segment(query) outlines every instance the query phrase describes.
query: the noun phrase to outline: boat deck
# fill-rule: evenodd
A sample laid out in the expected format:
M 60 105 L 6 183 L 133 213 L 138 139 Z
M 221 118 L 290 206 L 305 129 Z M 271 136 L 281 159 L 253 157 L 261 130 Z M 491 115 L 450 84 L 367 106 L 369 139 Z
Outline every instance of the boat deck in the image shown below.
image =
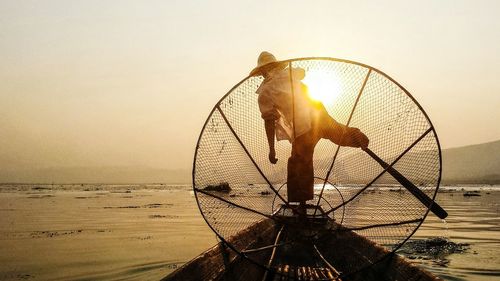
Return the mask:
M 194 259 L 163 279 L 164 281 L 181 280 L 185 281 L 204 280 L 232 280 L 236 281 L 251 280 L 273 281 L 282 280 L 328 280 L 341 281 L 398 280 L 429 281 L 442 280 L 424 270 L 414 266 L 404 259 L 371 241 L 331 221 L 324 231 L 320 231 L 322 223 L 315 221 L 305 227 L 308 222 L 296 217 L 285 217 L 280 218 L 276 217 L 262 220 L 242 231 L 227 241 L 230 248 L 223 242 Z

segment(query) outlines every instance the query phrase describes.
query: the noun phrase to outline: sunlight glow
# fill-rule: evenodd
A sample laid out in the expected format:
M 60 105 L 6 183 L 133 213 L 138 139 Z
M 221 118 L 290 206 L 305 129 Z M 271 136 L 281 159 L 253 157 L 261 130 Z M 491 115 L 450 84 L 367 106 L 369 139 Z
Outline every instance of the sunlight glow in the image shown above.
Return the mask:
M 308 87 L 309 92 L 309 96 L 314 100 L 320 101 L 326 105 L 332 105 L 340 94 L 341 90 L 339 78 L 335 74 L 330 72 L 318 71 L 308 71 L 303 81 Z

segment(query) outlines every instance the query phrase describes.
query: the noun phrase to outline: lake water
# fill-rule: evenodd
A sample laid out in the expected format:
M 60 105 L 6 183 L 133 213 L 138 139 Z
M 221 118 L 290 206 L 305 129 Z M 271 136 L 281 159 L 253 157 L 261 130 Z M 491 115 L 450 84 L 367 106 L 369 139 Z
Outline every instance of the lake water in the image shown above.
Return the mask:
M 494 186 L 469 188 L 465 186 L 465 190 L 477 190 L 481 196 L 463 196 L 462 187 L 446 187 L 438 195 L 437 201 L 448 211 L 449 215 L 445 222 L 430 214 L 424 223 L 411 239 L 424 239 L 430 237 L 444 236 L 454 242 L 470 244 L 470 248 L 461 254 L 451 254 L 445 258 L 446 265 L 440 264 L 439 260 L 414 259 L 413 261 L 446 280 L 500 280 L 500 187 Z
M 1 185 L 0 193 L 0 280 L 158 280 L 215 244 L 217 240 L 201 216 L 189 186 L 175 186 L 153 185 L 144 186 L 128 185 Z M 468 190 L 480 190 L 480 196 L 464 197 L 462 187 L 446 187 L 438 196 L 438 201 L 450 214 L 445 223 L 431 214 L 412 238 L 416 240 L 443 236 L 456 243 L 469 243 L 468 249 L 462 252 L 436 258 L 416 255 L 408 255 L 413 262 L 447 280 L 500 280 L 500 220 L 499 216 L 500 186 L 464 187 Z

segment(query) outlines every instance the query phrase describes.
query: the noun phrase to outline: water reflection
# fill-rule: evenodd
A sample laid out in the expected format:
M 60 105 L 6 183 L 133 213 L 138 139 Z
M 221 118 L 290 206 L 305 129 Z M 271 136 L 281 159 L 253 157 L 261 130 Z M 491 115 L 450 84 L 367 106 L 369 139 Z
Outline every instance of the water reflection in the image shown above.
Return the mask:
M 411 260 L 446 280 L 492 280 L 492 278 L 500 280 L 500 221 L 499 212 L 500 192 L 497 187 L 478 187 L 474 188 L 480 196 L 464 196 L 465 192 L 472 190 L 469 186 L 465 191 L 461 188 L 449 187 L 438 194 L 437 201 L 449 212 L 449 216 L 445 222 L 430 214 L 424 223 L 411 239 L 416 240 L 423 240 L 429 237 L 438 237 L 443 236 L 455 243 L 461 243 L 470 244 L 469 248 L 462 253 L 452 253 L 445 258 L 450 262 L 440 263 L 432 259 L 418 258 Z

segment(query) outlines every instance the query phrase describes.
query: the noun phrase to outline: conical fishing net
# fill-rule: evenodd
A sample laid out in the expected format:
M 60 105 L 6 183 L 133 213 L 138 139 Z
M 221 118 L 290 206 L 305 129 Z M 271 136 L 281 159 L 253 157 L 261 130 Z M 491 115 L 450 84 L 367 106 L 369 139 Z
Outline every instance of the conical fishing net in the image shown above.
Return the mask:
M 321 139 L 314 149 L 314 198 L 306 203 L 313 205 L 317 204 L 338 224 L 391 250 L 396 249 L 412 235 L 424 220 L 431 205 L 426 201 L 418 198 L 423 193 L 432 203 L 439 187 L 441 172 L 441 157 L 439 143 L 434 129 L 429 119 L 421 107 L 409 93 L 397 83 L 379 70 L 358 63 L 334 59 L 312 58 L 286 61 L 289 67 L 305 69 L 304 83 L 309 87 L 309 94 L 320 98 L 329 115 L 339 123 L 360 129 L 369 139 L 369 150 L 387 165 L 383 165 L 368 153 L 359 148 L 340 146 L 327 139 Z M 286 140 L 276 142 L 276 164 L 271 164 L 268 158 L 269 149 L 264 124 L 259 107 L 257 90 L 263 81 L 263 76 L 247 77 L 229 91 L 213 108 L 202 130 L 196 149 L 193 171 L 194 190 L 201 212 L 209 225 L 221 239 L 227 240 L 256 222 L 270 218 L 280 205 L 287 203 L 287 161 L 291 154 L 292 145 Z M 418 190 L 418 195 L 394 174 L 394 170 Z

